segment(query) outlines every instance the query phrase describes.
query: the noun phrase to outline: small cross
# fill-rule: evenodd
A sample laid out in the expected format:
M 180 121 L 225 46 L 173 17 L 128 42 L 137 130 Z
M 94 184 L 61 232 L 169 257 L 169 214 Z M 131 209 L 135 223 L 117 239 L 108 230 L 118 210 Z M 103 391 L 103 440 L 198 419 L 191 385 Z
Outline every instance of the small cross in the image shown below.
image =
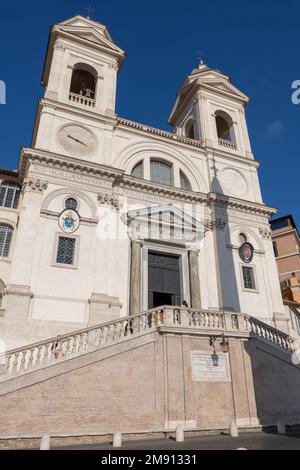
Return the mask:
M 198 54 L 198 56 L 199 64 L 202 65 L 204 64 L 204 60 L 205 56 L 203 52 L 199 51 Z
M 87 17 L 89 20 L 90 18 L 91 13 L 95 12 L 94 11 L 94 8 L 93 10 L 92 6 L 90 2 L 89 5 L 84 7 L 85 11 L 86 9 L 88 14 Z

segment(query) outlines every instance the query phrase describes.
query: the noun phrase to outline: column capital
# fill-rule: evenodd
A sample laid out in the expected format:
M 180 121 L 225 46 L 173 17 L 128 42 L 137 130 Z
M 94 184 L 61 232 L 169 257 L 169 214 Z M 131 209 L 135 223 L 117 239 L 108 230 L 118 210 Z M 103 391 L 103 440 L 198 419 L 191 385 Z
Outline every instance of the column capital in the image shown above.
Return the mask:
M 139 245 L 141 247 L 145 246 L 144 245 L 144 241 L 140 239 L 136 238 L 132 238 L 131 240 L 131 244 L 134 245 Z
M 197 256 L 198 256 L 199 252 L 200 254 L 200 249 L 193 248 L 189 248 L 188 246 L 188 252 L 189 254 L 193 254 Z
M 39 179 L 28 178 L 24 183 L 23 185 L 22 192 L 24 193 L 28 191 L 39 193 L 43 193 L 47 188 L 48 187 L 48 183 Z

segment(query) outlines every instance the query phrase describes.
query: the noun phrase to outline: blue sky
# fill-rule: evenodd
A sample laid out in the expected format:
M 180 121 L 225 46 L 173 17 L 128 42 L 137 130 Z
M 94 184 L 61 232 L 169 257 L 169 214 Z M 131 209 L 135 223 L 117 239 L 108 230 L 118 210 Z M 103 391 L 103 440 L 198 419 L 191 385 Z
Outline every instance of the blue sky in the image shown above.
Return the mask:
M 120 116 L 157 127 L 168 129 L 166 122 L 180 84 L 197 64 L 197 51 L 203 51 L 208 65 L 230 75 L 233 83 L 250 97 L 250 103 L 247 109 L 247 118 L 254 156 L 261 163 L 260 178 L 264 202 L 280 209 L 279 215 L 292 213 L 300 227 L 300 214 L 298 201 L 300 144 L 299 131 L 300 107 L 291 103 L 291 85 L 294 80 L 300 80 L 299 31 L 299 2 L 295 0 L 280 2 L 255 0 L 249 1 L 240 0 L 222 1 L 192 0 L 178 1 L 154 0 L 149 1 L 134 0 L 107 2 L 94 0 L 92 18 L 106 24 L 115 42 L 128 53 L 118 81 L 117 112 Z M 40 81 L 50 25 L 66 19 L 78 13 L 86 14 L 84 7 L 89 0 L 54 0 L 46 2 L 28 0 L 24 2 L 1 2 L 0 39 L 0 80 L 5 80 L 7 87 L 7 105 L 0 105 L 1 167 L 17 168 L 20 147 L 30 145 L 31 136 L 38 99 L 43 95 Z

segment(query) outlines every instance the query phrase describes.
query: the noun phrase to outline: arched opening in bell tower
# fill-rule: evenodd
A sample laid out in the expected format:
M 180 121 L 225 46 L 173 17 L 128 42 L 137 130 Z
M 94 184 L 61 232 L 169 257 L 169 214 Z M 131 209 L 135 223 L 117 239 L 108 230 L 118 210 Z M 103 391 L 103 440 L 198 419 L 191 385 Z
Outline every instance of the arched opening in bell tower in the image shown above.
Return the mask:
M 223 111 L 217 111 L 215 114 L 216 125 L 218 138 L 219 139 L 234 143 L 235 142 L 235 138 L 232 119 L 228 114 Z
M 185 127 L 185 136 L 191 139 L 195 139 L 195 123 L 193 119 L 189 119 Z
M 95 99 L 96 89 L 96 80 L 97 74 L 95 70 L 91 67 L 86 64 L 76 64 L 73 71 L 72 76 L 70 89 L 70 93 L 78 95 L 85 96 L 86 98 Z

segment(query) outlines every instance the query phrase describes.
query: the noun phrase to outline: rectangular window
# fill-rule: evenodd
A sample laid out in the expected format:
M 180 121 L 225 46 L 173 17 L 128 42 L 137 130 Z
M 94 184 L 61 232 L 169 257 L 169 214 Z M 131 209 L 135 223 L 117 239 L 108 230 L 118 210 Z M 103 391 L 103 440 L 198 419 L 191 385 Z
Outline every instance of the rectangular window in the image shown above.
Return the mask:
M 170 164 L 156 160 L 151 160 L 150 165 L 150 177 L 152 181 L 160 183 L 167 185 L 171 185 L 172 183 L 172 167 Z
M 76 240 L 73 238 L 61 237 L 60 235 L 58 242 L 58 246 L 56 260 L 57 263 L 63 264 L 74 265 L 75 245 Z
M 242 266 L 243 280 L 245 290 L 246 289 L 256 290 L 255 278 L 254 273 L 254 269 L 251 267 L 246 266 Z
M 275 242 L 273 242 L 273 248 L 275 257 L 278 257 L 279 256 L 278 252 L 277 243 Z

